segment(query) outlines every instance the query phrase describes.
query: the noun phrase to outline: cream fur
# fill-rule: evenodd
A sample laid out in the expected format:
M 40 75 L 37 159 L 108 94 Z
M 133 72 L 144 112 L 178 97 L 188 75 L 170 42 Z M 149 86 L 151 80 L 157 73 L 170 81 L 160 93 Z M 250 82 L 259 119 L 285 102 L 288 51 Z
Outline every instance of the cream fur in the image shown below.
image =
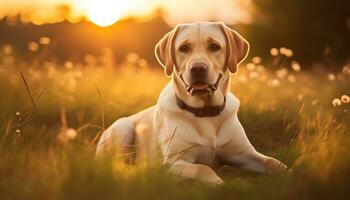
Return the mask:
M 258 153 L 249 141 L 241 124 L 238 119 L 237 114 L 239 106 L 239 100 L 229 91 L 230 79 L 230 72 L 225 69 L 227 46 L 224 33 L 220 29 L 218 23 L 200 22 L 201 23 L 185 24 L 177 26 L 177 35 L 173 36 L 174 40 L 172 45 L 174 57 L 174 66 L 165 66 L 176 68 L 166 71 L 172 71 L 171 80 L 163 90 L 160 95 L 156 105 L 129 117 L 119 119 L 104 132 L 97 146 L 96 157 L 102 157 L 135 151 L 133 144 L 137 146 L 136 162 L 147 161 L 151 162 L 160 158 L 164 164 L 168 164 L 170 171 L 185 177 L 198 178 L 209 183 L 218 184 L 223 182 L 213 169 L 218 165 L 217 160 L 222 160 L 232 165 L 236 165 L 262 173 L 272 173 L 284 170 L 287 166 L 275 159 Z M 211 95 L 204 98 L 192 96 L 185 91 L 185 87 L 179 78 L 179 74 L 183 74 L 185 81 L 190 81 L 188 65 L 192 60 L 202 60 L 209 64 L 209 80 L 212 84 L 221 72 L 225 76 L 220 82 L 218 90 Z M 188 112 L 180 109 L 176 103 L 175 93 L 188 104 L 194 107 L 200 107 L 206 105 L 220 105 L 223 101 L 224 96 L 226 96 L 226 107 L 218 116 L 199 118 Z M 217 41 L 224 48 L 215 54 L 207 53 L 205 47 L 208 37 Z M 186 40 L 191 42 L 193 50 L 190 55 L 183 55 L 176 51 L 179 45 Z M 170 51 L 169 44 L 157 45 L 156 53 L 163 50 L 158 46 L 168 46 L 166 51 Z M 171 55 L 172 52 L 165 53 L 161 55 Z M 164 57 L 157 60 L 166 60 Z

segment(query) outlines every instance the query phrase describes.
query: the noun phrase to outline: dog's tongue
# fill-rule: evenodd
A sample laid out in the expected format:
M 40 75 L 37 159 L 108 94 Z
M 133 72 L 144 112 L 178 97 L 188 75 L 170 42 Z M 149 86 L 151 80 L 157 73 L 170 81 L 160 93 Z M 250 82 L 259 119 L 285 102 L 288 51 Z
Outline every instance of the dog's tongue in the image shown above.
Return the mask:
M 196 90 L 200 90 L 208 88 L 208 84 L 204 83 L 194 83 L 196 84 L 192 84 L 192 88 Z

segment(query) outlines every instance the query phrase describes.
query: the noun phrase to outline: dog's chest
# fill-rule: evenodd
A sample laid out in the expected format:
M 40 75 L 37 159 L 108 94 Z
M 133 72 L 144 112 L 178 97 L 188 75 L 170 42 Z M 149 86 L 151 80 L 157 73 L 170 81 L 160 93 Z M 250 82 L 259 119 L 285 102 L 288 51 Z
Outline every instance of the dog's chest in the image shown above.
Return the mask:
M 186 123 L 178 127 L 178 135 L 183 142 L 196 147 L 189 152 L 196 161 L 196 162 L 206 164 L 211 164 L 216 161 L 217 153 L 217 149 L 218 149 L 225 144 L 232 138 L 228 134 L 221 130 L 221 119 L 217 118 L 197 118 L 194 120 L 187 120 Z
M 189 125 L 185 127 L 191 127 L 187 129 L 192 129 L 192 131 L 188 135 L 187 139 L 194 143 L 198 144 L 203 147 L 215 149 L 225 143 L 225 138 L 221 131 L 221 119 L 217 118 L 197 118 L 192 121 L 189 121 Z

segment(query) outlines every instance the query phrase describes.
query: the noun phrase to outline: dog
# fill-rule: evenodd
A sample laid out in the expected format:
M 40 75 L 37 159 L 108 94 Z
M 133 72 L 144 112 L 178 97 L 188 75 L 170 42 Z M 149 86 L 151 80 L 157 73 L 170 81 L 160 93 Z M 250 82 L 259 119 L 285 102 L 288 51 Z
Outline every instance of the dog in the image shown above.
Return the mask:
M 107 157 L 107 155 L 130 155 L 126 162 L 139 162 L 143 160 L 151 161 L 157 158 L 155 152 L 160 152 L 163 164 L 169 165 L 169 171 L 188 178 L 196 178 L 214 184 L 224 183 L 214 170 L 224 163 L 229 165 L 238 166 L 260 173 L 277 173 L 286 170 L 287 166 L 278 160 L 257 152 L 248 139 L 237 115 L 240 102 L 230 91 L 230 85 L 231 73 L 235 73 L 239 64 L 247 57 L 249 50 L 249 43 L 238 33 L 220 22 L 197 22 L 188 24 L 180 24 L 168 33 L 156 44 L 155 55 L 160 64 L 164 67 L 166 75 L 172 79 L 162 91 L 156 105 L 129 117 L 119 119 L 108 128 L 102 135 L 97 146 L 96 157 Z

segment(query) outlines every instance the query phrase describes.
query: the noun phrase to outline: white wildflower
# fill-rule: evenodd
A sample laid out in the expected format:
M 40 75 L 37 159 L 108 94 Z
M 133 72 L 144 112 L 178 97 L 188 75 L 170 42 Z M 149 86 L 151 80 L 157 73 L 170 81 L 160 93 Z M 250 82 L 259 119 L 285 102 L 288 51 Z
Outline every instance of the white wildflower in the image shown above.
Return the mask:
M 319 100 L 317 99 L 314 100 L 310 103 L 314 106 L 318 104 Z
M 39 43 L 43 45 L 49 45 L 51 41 L 52 40 L 48 37 L 42 37 L 39 39 Z
M 138 65 L 142 68 L 147 68 L 148 64 L 148 63 L 145 59 L 141 59 L 138 61 Z
M 246 83 L 248 80 L 246 75 L 241 75 L 238 77 L 238 81 L 242 83 Z
M 292 61 L 291 64 L 292 69 L 296 72 L 298 72 L 302 69 L 301 68 L 300 64 L 296 61 Z
M 259 72 L 264 72 L 265 71 L 265 67 L 262 65 L 257 65 L 256 67 L 256 71 Z
M 342 69 L 342 72 L 345 74 L 349 74 L 350 76 L 350 64 L 345 65 Z
M 250 79 L 254 79 L 258 77 L 258 73 L 254 71 L 253 71 L 249 73 L 249 77 Z
M 288 73 L 288 70 L 286 68 L 282 68 L 282 69 L 276 71 L 275 73 L 278 78 L 281 79 L 285 78 Z
M 328 78 L 331 82 L 332 81 L 336 80 L 336 76 L 334 74 L 330 73 L 329 75 L 328 73 Z
M 268 81 L 267 84 L 269 87 L 279 87 L 280 85 L 280 81 L 277 79 L 272 79 Z
M 292 57 L 294 53 L 293 52 L 291 49 L 287 49 L 286 53 L 285 51 L 285 56 L 288 57 Z
M 69 128 L 68 129 L 64 128 L 65 129 L 62 129 L 58 136 L 57 135 L 58 140 L 64 144 L 65 144 L 76 139 L 77 135 L 77 131 L 75 129 Z
M 270 49 L 270 53 L 272 56 L 276 56 L 280 53 L 279 52 L 277 48 L 274 48 Z
M 252 63 L 248 63 L 246 66 L 248 71 L 254 71 L 256 66 L 254 66 L 256 65 Z
M 257 56 L 252 58 L 252 62 L 255 64 L 260 64 L 262 60 L 260 57 Z
M 287 78 L 290 83 L 294 83 L 296 80 L 295 76 L 293 75 L 288 75 L 288 77 Z
M 34 52 L 35 52 L 39 50 L 39 46 L 38 43 L 34 42 L 29 42 L 28 45 L 28 50 Z
M 341 100 L 339 98 L 335 98 L 334 100 L 333 98 L 332 104 L 334 107 L 339 106 L 342 104 Z
M 342 95 L 341 98 L 340 97 L 342 103 L 350 103 L 350 97 L 347 95 Z
M 7 44 L 3 46 L 3 54 L 6 56 L 8 56 L 12 54 L 13 49 L 11 45 Z
M 83 74 L 82 72 L 78 70 L 78 71 L 75 72 L 74 75 L 76 78 L 80 78 L 84 75 Z
M 129 53 L 126 58 L 127 62 L 131 63 L 132 64 L 136 64 L 137 62 L 140 58 L 138 54 L 134 53 Z
M 70 69 L 71 69 L 75 66 L 74 65 L 72 62 L 68 61 L 67 60 L 64 64 L 65 68 Z

